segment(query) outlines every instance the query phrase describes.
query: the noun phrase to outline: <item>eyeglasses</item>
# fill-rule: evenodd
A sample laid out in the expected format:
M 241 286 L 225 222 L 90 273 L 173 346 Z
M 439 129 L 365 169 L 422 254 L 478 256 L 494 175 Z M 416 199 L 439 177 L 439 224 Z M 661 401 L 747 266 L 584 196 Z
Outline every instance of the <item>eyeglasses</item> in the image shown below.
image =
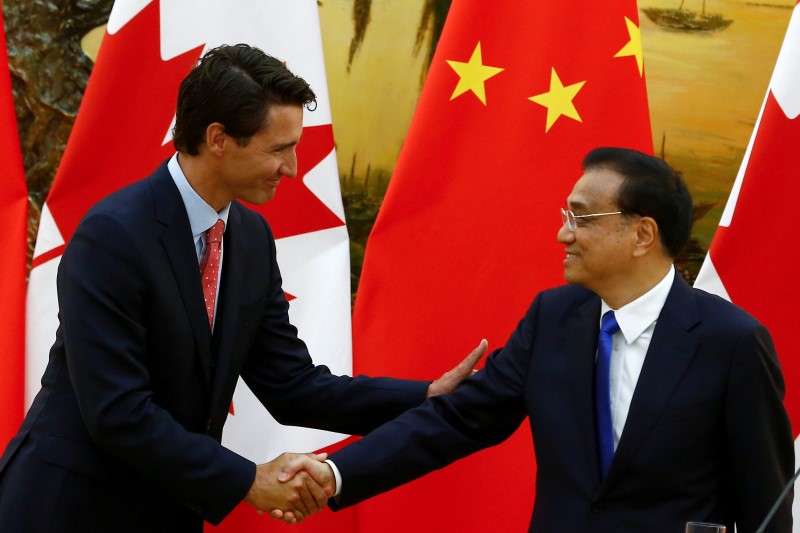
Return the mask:
M 568 229 L 571 231 L 575 231 L 577 228 L 577 219 L 581 219 L 585 218 L 612 215 L 623 214 L 622 211 L 599 213 L 580 215 L 576 215 L 570 210 L 566 210 L 561 207 L 562 223 L 567 225 Z

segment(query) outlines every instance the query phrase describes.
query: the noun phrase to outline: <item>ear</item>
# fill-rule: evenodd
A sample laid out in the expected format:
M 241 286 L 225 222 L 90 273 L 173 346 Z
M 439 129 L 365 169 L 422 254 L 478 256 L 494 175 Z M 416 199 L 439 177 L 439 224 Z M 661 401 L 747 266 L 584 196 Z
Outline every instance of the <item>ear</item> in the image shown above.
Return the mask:
M 229 140 L 225 133 L 225 128 L 221 123 L 213 122 L 207 128 L 205 134 L 205 145 L 211 154 L 220 157 L 224 154 L 226 144 Z
M 635 241 L 634 256 L 637 257 L 643 256 L 649 253 L 655 248 L 660 246 L 659 231 L 656 221 L 652 217 L 641 216 L 635 223 Z

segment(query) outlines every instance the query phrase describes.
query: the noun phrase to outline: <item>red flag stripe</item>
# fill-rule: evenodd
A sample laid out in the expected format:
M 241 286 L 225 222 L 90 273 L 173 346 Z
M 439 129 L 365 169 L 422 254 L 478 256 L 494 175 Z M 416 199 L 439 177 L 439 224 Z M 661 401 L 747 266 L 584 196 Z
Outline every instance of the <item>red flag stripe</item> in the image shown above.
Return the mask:
M 795 96 L 800 90 L 800 78 L 795 67 L 800 53 L 800 10 L 796 6 L 755 131 L 737 180 L 738 193 L 731 196 L 726 211 L 730 221 L 723 220 L 713 239 L 706 264 L 698 277 L 697 286 L 713 290 L 713 281 L 720 280 L 732 301 L 749 311 L 770 330 L 780 359 L 787 389 L 785 402 L 792 424 L 794 437 L 800 435 L 800 360 L 796 355 L 800 350 L 800 343 L 793 326 L 794 303 L 800 296 L 800 291 L 790 266 L 795 258 L 795 247 L 787 236 L 792 224 L 791 217 L 770 215 L 771 206 L 781 205 L 783 199 L 800 196 L 800 184 L 795 176 L 800 165 L 800 156 L 795 148 L 796 140 L 800 138 L 800 120 Z M 716 270 L 712 274 L 710 260 Z
M 4 174 L 0 186 L 0 225 L 3 229 L 3 259 L 0 263 L 0 449 L 4 449 L 6 444 L 16 432 L 24 414 L 24 361 L 25 283 L 27 252 L 27 192 L 19 140 L 7 57 L 5 33 L 2 18 L 2 6 L 0 3 L 0 159 L 3 163 Z
M 558 211 L 579 173 L 582 156 L 597 145 L 624 146 L 653 151 L 644 82 L 635 57 L 620 52 L 632 41 L 626 16 L 638 36 L 636 3 L 624 0 L 593 5 L 558 2 L 475 2 L 454 0 L 400 158 L 368 245 L 354 316 L 354 372 L 428 378 L 451 367 L 484 336 L 494 348 L 502 344 L 539 289 L 562 283 L 560 260 L 563 251 L 555 239 L 560 223 Z M 509 441 L 358 506 L 358 531 L 521 531 L 527 529 L 535 476 L 529 429 L 522 429 Z M 503 485 L 517 487 L 513 494 L 485 487 L 496 486 L 497 472 L 503 472 Z M 474 500 L 475 487 L 481 487 L 481 504 L 463 512 L 463 502 Z M 425 512 L 435 500 L 435 511 Z

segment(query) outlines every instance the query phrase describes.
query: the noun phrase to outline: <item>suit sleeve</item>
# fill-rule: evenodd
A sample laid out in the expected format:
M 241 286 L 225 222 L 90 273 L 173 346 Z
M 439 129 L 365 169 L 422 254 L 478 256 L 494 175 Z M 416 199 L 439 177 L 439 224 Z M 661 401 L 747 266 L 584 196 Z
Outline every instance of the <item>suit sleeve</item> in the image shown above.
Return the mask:
M 183 501 L 212 523 L 219 521 L 243 499 L 254 479 L 255 467 L 253 463 L 230 451 L 208 436 L 188 431 L 154 401 L 149 370 L 148 333 L 145 326 L 149 295 L 142 261 L 146 261 L 127 229 L 111 215 L 95 214 L 86 218 L 74 235 L 63 257 L 58 274 L 58 285 L 63 333 L 69 376 L 86 427 L 95 442 L 123 463 L 153 480 L 177 500 Z
M 342 492 L 335 503 L 331 502 L 334 508 L 346 507 L 415 479 L 479 450 L 498 444 L 510 436 L 519 426 L 527 415 L 523 397 L 529 366 L 534 327 L 538 308 L 538 298 L 504 348 L 492 354 L 487 358 L 484 368 L 467 380 L 454 392 L 449 395 L 435 397 L 331 456 L 342 476 Z
M 737 532 L 751 532 L 757 529 L 791 477 L 794 467 L 794 449 L 790 423 L 783 405 L 785 387 L 778 360 L 771 338 L 766 329 L 760 325 L 743 336 L 737 347 L 729 381 L 728 394 L 725 416 L 726 438 L 730 451 L 729 462 L 735 495 Z M 779 508 L 766 531 L 783 532 L 792 530 L 792 495 L 790 494 Z
M 305 343 L 298 337 L 296 328 L 289 322 L 288 312 L 289 306 L 282 288 L 282 280 L 276 258 L 274 239 L 267 225 L 262 220 L 269 242 L 263 246 L 268 250 L 269 276 L 265 306 L 255 339 L 242 371 L 243 379 L 260 401 L 279 423 L 326 430 L 356 435 L 363 435 L 424 401 L 430 382 L 387 378 L 334 376 L 325 365 L 314 365 Z M 432 369 L 432 373 L 441 373 L 445 369 Z

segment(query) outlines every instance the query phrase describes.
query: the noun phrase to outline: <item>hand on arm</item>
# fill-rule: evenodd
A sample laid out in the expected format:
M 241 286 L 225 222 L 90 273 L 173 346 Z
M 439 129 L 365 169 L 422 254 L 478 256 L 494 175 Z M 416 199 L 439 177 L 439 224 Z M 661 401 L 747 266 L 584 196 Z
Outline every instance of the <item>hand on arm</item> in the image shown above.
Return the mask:
M 449 394 L 455 390 L 462 380 L 470 376 L 475 372 L 474 368 L 487 351 L 488 343 L 484 338 L 475 349 L 462 361 L 457 366 L 440 377 L 429 385 L 426 397 L 428 398 L 442 394 Z
M 303 455 L 284 453 L 273 461 L 257 466 L 255 479 L 244 501 L 253 506 L 261 513 L 268 511 L 273 518 L 280 519 L 289 524 L 299 523 L 306 517 L 317 512 L 326 507 L 328 498 L 334 491 L 329 492 L 305 472 L 300 472 L 291 479 L 280 482 L 278 477 L 285 465 L 291 461 L 303 458 L 309 462 L 318 463 L 325 460 L 327 454 L 317 455 L 313 454 Z

